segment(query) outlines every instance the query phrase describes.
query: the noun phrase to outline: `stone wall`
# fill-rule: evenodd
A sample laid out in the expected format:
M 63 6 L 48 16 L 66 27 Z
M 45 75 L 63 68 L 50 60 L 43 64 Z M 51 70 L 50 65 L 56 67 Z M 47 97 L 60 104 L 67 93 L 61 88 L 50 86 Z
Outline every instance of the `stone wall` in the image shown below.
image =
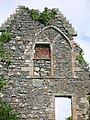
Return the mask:
M 45 60 L 34 60 L 34 67 L 33 65 L 34 69 L 34 76 L 40 77 L 43 76 L 41 77 L 50 76 L 50 70 L 51 72 L 50 68 L 51 70 L 50 61 L 51 60 L 47 60 L 43 59 Z
M 15 110 L 15 112 L 19 113 L 20 119 L 21 120 L 55 120 L 55 96 L 67 96 L 71 96 L 72 100 L 72 112 L 73 120 L 84 120 L 88 119 L 88 110 L 89 104 L 88 106 L 87 96 L 90 92 L 90 83 L 89 72 L 84 69 L 82 65 L 78 65 L 77 61 L 75 59 L 75 43 L 73 42 L 73 38 L 76 34 L 74 30 L 64 16 L 60 13 L 59 14 L 55 16 L 55 18 L 51 20 L 48 26 L 44 26 L 44 25 L 38 22 L 32 20 L 26 8 L 24 7 L 19 7 L 14 15 L 13 14 L 2 27 L 2 28 L 7 27 L 11 34 L 11 40 L 7 43 L 5 45 L 6 50 L 10 48 L 11 54 L 11 62 L 9 66 L 2 62 L 0 62 L 0 74 L 4 73 L 4 77 L 7 79 L 7 83 L 4 90 L 1 92 L 4 92 L 4 97 L 2 98 L 10 102 Z M 49 59 L 43 58 L 45 59 L 35 59 L 35 45 L 38 44 L 46 44 L 50 45 L 50 54 Z M 44 55 L 46 56 L 46 51 Z M 42 66 L 41 68 L 39 67 Z M 43 73 L 42 75 L 40 74 Z

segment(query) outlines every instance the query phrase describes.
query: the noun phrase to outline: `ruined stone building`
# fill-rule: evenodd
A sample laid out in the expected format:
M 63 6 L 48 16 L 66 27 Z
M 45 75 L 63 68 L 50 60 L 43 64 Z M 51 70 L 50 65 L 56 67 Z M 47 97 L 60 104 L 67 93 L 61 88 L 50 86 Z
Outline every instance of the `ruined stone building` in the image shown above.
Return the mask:
M 5 50 L 9 49 L 11 54 L 11 61 L 9 65 L 3 62 L 0 62 L 0 74 L 4 73 L 4 77 L 7 79 L 7 83 L 3 91 L 4 95 L 3 99 L 10 102 L 15 110 L 15 112 L 19 114 L 20 120 L 55 120 L 55 97 L 70 97 L 72 102 L 71 105 L 72 116 L 73 120 L 88 120 L 89 103 L 86 97 L 90 95 L 90 77 L 88 69 L 82 64 L 81 64 L 77 58 L 81 49 L 75 42 L 74 38 L 77 34 L 72 26 L 69 22 L 63 15 L 62 13 L 58 12 L 58 14 L 53 17 L 46 25 L 32 19 L 30 16 L 27 8 L 23 6 L 20 6 L 13 15 L 10 16 L 5 23 L 1 26 L 1 30 L 7 29 L 11 33 L 11 37 L 9 42 L 5 43 Z

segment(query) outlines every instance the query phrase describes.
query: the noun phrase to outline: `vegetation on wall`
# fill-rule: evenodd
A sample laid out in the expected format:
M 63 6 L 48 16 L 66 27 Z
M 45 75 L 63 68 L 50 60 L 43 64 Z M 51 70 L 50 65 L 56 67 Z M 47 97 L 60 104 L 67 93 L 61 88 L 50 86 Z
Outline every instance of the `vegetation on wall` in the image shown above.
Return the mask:
M 0 43 L 0 58 L 2 58 L 4 54 L 4 44 L 2 43 Z
M 77 61 L 78 59 L 79 63 L 86 65 L 87 63 L 84 58 L 83 55 L 84 55 L 83 50 L 82 48 L 77 56 Z
M 28 11 L 33 20 L 37 21 L 45 25 L 47 25 L 52 18 L 56 15 L 57 15 L 58 9 L 54 9 L 54 8 L 51 10 L 46 7 L 45 7 L 43 12 L 41 12 L 38 10 L 33 9 L 29 10 Z
M 12 113 L 12 108 L 9 103 L 6 102 L 1 100 L 0 98 L 0 120 L 17 120 L 17 115 Z M 0 76 L 0 90 L 3 88 L 6 83 L 6 81 L 3 76 Z
M 7 62 L 5 63 L 10 64 L 11 60 L 10 54 L 10 50 L 7 50 L 5 53 L 4 47 L 4 43 L 8 42 L 10 39 L 10 33 L 7 31 L 5 31 L 1 33 L 0 38 L 0 60 L 3 62 Z
M 11 60 L 10 54 L 10 50 L 5 51 L 4 48 L 5 47 L 4 44 L 5 43 L 9 41 L 10 39 L 10 35 L 8 31 L 5 31 L 1 33 L 0 38 L 0 60 L 3 62 L 7 62 L 5 63 L 9 64 Z M 1 100 L 1 97 L 0 99 L 0 120 L 17 120 L 17 115 L 12 113 L 12 108 L 10 104 L 6 102 Z M 0 78 L 0 89 L 1 91 L 4 86 L 5 86 L 6 82 L 6 81 L 3 76 L 5 75 L 1 75 Z
M 11 105 L 6 102 L 0 100 L 0 120 L 17 120 L 17 115 L 12 113 L 11 110 L 12 112 L 12 107 L 10 106 Z
M 10 33 L 7 31 L 5 31 L 1 33 L 0 38 L 0 43 L 4 43 L 9 41 L 10 39 Z
M 80 50 L 77 56 L 76 55 L 76 59 L 80 62 L 79 63 L 88 68 L 89 68 L 89 65 L 84 58 L 84 53 L 82 48 L 80 48 L 79 44 L 78 46 Z
M 0 91 L 6 83 L 6 82 L 3 76 L 0 76 Z
M 88 96 L 87 99 L 90 103 L 90 96 Z

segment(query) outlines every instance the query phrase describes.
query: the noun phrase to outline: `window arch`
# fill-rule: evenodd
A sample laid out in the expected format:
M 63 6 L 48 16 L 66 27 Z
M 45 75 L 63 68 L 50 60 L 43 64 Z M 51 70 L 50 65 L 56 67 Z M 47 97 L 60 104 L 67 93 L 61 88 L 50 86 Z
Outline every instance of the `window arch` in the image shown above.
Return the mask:
M 34 49 L 34 53 L 33 66 L 34 64 L 33 69 L 33 73 L 35 77 L 47 77 L 51 75 L 51 53 L 50 44 L 48 43 L 36 43 Z

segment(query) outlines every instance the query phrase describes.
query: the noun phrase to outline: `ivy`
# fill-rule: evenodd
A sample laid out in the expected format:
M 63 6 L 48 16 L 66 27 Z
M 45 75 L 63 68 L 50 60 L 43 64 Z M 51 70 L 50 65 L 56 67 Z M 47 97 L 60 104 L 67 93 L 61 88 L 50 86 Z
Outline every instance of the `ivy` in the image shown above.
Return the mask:
M 29 11 L 29 12 L 33 20 L 38 21 L 39 19 L 40 14 L 39 10 L 36 10 L 32 9 L 30 10 Z
M 12 111 L 11 105 L 6 102 L 0 100 L 0 120 L 17 120 L 17 115 L 12 113 L 11 111 Z
M 84 53 L 82 48 L 79 47 L 81 46 L 78 46 L 80 49 L 79 53 L 76 57 L 76 61 L 77 59 L 81 65 L 82 64 L 84 67 L 89 68 L 89 65 L 84 58 Z
M 0 44 L 0 58 L 1 62 L 5 62 L 8 66 L 10 64 L 11 60 L 11 53 L 9 49 L 5 52 L 4 48 L 4 44 Z
M 6 54 L 6 63 L 9 65 L 11 62 L 11 53 L 9 49 Z
M 77 61 L 78 59 L 79 63 L 86 65 L 87 63 L 84 58 L 83 56 L 84 56 L 83 50 L 82 48 L 77 56 Z
M 10 104 L 4 101 L 3 102 L 0 98 L 0 120 L 17 120 L 18 118 L 16 114 L 12 113 L 12 108 Z M 0 90 L 3 88 L 6 83 L 6 81 L 3 76 L 0 76 Z
M 90 96 L 88 96 L 87 99 L 90 103 Z
M 7 62 L 5 63 L 10 64 L 11 60 L 11 56 L 10 58 L 11 55 L 10 50 L 7 50 L 5 53 L 4 47 L 4 43 L 8 42 L 10 39 L 10 33 L 7 31 L 5 31 L 1 33 L 0 38 L 0 60 L 3 62 Z
M 10 39 L 10 33 L 7 31 L 6 31 L 2 32 L 2 34 L 0 36 L 0 42 L 3 43 L 8 42 Z
M 0 91 L 6 83 L 6 81 L 3 76 L 0 76 Z
M 0 43 L 0 58 L 2 58 L 5 52 L 4 51 L 4 44 L 2 43 Z
M 52 18 L 57 14 L 58 10 L 53 8 L 52 10 L 51 10 L 46 7 L 45 7 L 43 12 L 41 12 L 38 10 L 33 9 L 29 10 L 28 11 L 32 19 L 41 23 L 45 25 L 47 25 Z

